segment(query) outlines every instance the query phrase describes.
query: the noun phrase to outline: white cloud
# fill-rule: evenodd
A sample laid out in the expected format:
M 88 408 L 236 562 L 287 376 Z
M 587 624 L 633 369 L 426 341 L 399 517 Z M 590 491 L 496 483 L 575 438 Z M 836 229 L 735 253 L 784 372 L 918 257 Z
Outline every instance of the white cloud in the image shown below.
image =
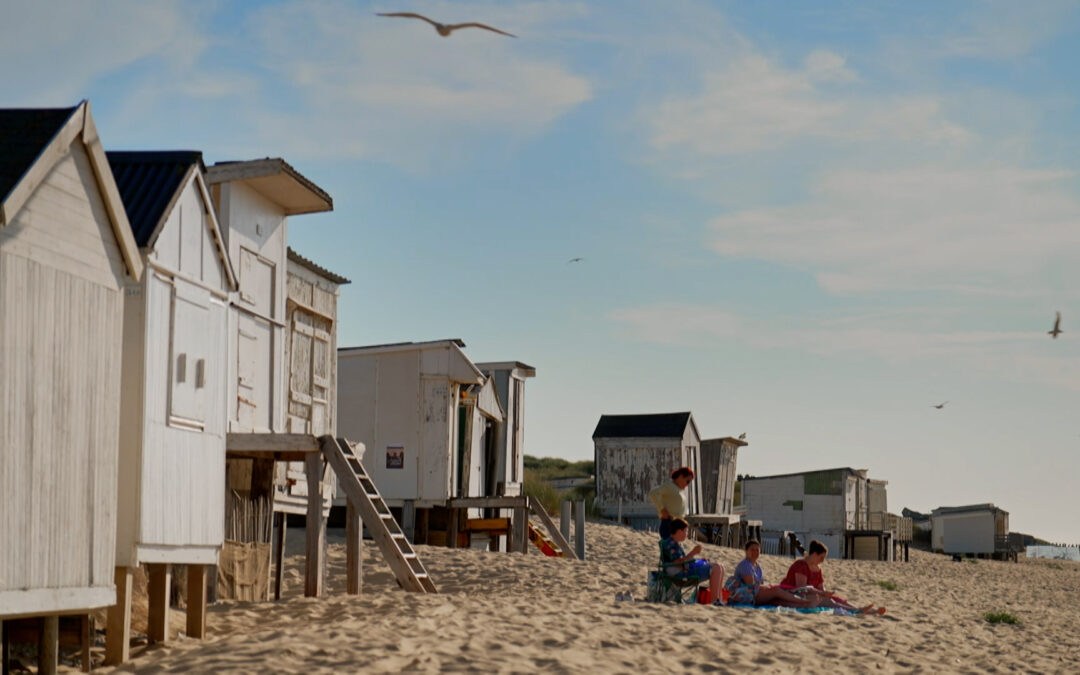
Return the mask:
M 746 209 L 716 218 L 709 226 L 713 249 L 726 256 L 770 260 L 813 272 L 827 290 L 846 293 L 881 291 L 980 288 L 1014 292 L 1021 289 L 1046 290 L 1040 281 L 1050 275 L 1073 287 L 1080 281 L 1074 262 L 1080 255 L 1080 199 L 1068 190 L 1071 173 L 1004 168 L 946 169 L 930 166 L 913 169 L 881 171 L 835 171 L 825 173 L 817 182 L 808 201 L 792 205 Z
M 196 27 L 204 14 L 193 5 L 149 0 L 118 0 L 107 2 L 61 2 L 42 1 L 5 3 L 0 29 L 0 81 L 4 82 L 3 106 L 52 106 L 71 105 L 84 96 L 92 82 L 103 75 L 153 57 L 171 67 L 190 67 L 207 46 L 207 41 Z M 18 92 L 19 100 L 10 100 L 11 92 Z

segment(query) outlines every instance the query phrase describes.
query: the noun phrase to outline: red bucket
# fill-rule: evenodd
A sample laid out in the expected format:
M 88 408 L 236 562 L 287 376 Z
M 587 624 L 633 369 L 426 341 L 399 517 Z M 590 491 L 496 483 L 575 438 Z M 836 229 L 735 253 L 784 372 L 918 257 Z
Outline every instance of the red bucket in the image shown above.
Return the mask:
M 698 604 L 709 604 L 712 602 L 712 598 L 711 589 L 707 587 L 699 587 L 697 591 L 697 600 Z

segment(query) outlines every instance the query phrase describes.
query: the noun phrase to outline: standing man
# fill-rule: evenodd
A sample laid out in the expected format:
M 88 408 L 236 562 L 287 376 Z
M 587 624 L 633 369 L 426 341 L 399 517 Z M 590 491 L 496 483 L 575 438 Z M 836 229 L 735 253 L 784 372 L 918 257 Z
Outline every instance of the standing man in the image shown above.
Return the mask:
M 683 518 L 687 513 L 687 508 L 684 491 L 687 486 L 694 478 L 694 472 L 689 466 L 683 466 L 671 472 L 671 480 L 655 488 L 649 492 L 649 499 L 657 509 L 660 520 L 659 536 L 662 540 L 670 536 L 671 523 L 674 518 Z

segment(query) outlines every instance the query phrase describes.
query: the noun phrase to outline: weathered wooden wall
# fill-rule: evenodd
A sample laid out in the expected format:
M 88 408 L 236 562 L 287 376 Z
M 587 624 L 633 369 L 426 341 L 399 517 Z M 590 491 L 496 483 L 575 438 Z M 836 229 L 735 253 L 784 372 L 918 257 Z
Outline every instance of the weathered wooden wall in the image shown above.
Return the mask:
M 700 451 L 700 475 L 698 480 L 702 497 L 702 508 L 705 513 L 731 514 L 734 494 L 734 487 L 736 480 L 736 466 L 738 446 L 728 439 L 702 439 Z
M 656 509 L 648 498 L 649 491 L 669 480 L 671 471 L 683 465 L 693 466 L 697 472 L 696 464 L 692 465 L 690 455 L 677 439 L 623 438 L 605 439 L 598 437 L 595 441 L 596 502 L 606 516 L 614 516 L 619 509 L 620 501 L 623 515 L 656 515 Z M 697 513 L 688 493 L 687 500 L 690 513 Z
M 114 600 L 113 582 L 122 320 L 121 285 L 126 271 L 90 162 L 80 141 L 75 143 L 8 225 L 0 228 L 0 514 L 0 613 L 7 615 L 80 609 L 108 605 Z

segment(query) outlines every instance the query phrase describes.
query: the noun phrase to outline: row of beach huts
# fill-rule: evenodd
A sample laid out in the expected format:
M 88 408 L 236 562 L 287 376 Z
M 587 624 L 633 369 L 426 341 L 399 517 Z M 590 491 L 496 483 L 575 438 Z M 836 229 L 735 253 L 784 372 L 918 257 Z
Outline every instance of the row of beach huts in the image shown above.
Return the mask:
M 729 437 L 702 439 L 691 412 L 601 416 L 594 433 L 596 504 L 602 515 L 640 529 L 657 529 L 657 511 L 647 498 L 650 489 L 664 482 L 673 467 L 690 466 L 698 477 L 685 488 L 689 519 L 700 535 L 720 544 L 735 545 L 749 537 L 760 539 L 766 552 L 790 554 L 813 539 L 823 542 L 837 557 L 874 560 L 908 559 L 910 546 L 917 530 L 926 533 L 930 549 L 943 553 L 1015 559 L 1023 547 L 1018 534 L 1009 532 L 1008 513 L 991 503 L 936 508 L 928 517 L 892 514 L 888 511 L 887 481 L 869 478 L 867 470 L 843 467 L 767 476 L 741 476 L 735 471 L 739 449 L 749 445 L 744 438 Z M 738 502 L 734 498 L 737 484 L 741 493 Z
M 270 552 L 276 548 L 276 595 L 280 594 L 287 513 L 306 516 L 305 594 L 318 596 L 323 590 L 326 518 L 333 503 L 347 506 L 350 592 L 358 592 L 361 521 L 385 551 L 395 551 L 397 581 L 411 590 L 435 590 L 410 542 L 524 551 L 529 545 L 535 508 L 523 494 L 524 385 L 536 369 L 519 361 L 471 362 L 457 339 L 338 349 L 338 296 L 347 280 L 288 247 L 290 217 L 333 210 L 331 195 L 280 158 L 205 164 L 199 151 L 107 152 L 85 101 L 69 109 L 0 109 L 0 514 L 0 622 L 5 644 L 30 626 L 41 638 L 41 671 L 55 671 L 61 616 L 80 616 L 85 667 L 89 667 L 87 613 L 107 606 L 106 661 L 119 664 L 130 656 L 133 575 L 140 566 L 147 571 L 149 641 L 167 641 L 173 566 L 185 569 L 188 636 L 202 637 L 206 630 L 206 604 L 226 570 L 223 549 L 236 544 L 227 561 L 255 555 L 255 569 L 271 568 Z

